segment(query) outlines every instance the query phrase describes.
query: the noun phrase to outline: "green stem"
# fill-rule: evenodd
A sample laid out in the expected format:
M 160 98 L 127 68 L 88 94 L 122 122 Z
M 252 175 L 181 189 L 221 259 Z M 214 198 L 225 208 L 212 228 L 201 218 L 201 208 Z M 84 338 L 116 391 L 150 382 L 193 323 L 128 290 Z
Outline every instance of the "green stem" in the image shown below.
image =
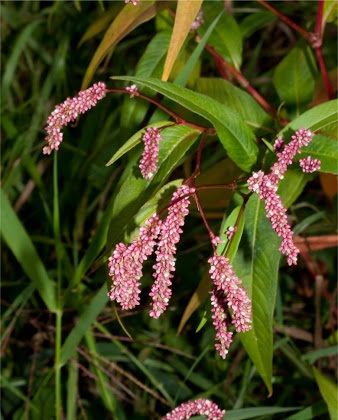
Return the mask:
M 58 184 L 58 176 L 57 153 L 54 154 L 53 177 L 53 228 L 56 247 L 57 265 L 57 309 L 56 314 L 55 337 L 55 357 L 54 361 L 55 381 L 55 416 L 56 420 L 61 420 L 62 406 L 61 377 L 61 356 L 62 334 L 62 316 L 63 312 L 62 308 L 61 291 L 61 284 L 62 276 L 61 269 L 62 251 L 60 231 L 59 203 Z

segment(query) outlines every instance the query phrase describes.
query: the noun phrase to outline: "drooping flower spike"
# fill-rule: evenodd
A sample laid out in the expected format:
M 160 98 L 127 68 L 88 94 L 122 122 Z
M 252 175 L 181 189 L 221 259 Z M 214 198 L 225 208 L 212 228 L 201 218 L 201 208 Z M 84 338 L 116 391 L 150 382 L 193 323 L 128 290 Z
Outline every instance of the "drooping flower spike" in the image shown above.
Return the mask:
M 295 245 L 293 239 L 293 233 L 288 221 L 286 211 L 280 197 L 277 192 L 279 181 L 284 178 L 284 175 L 297 153 L 299 153 L 301 148 L 309 144 L 312 139 L 314 134 L 309 130 L 301 128 L 291 137 L 291 141 L 286 145 L 284 145 L 283 150 L 277 153 L 277 162 L 271 168 L 270 173 L 266 174 L 262 171 L 255 172 L 248 180 L 248 186 L 249 190 L 257 193 L 264 202 L 266 214 L 270 220 L 272 227 L 281 239 L 280 251 L 287 257 L 287 263 L 290 265 L 297 264 L 297 258 L 299 251 Z M 320 161 L 304 160 L 300 164 L 303 170 L 313 170 L 320 168 Z M 277 140 L 281 141 L 281 137 Z
M 171 288 L 172 278 L 175 270 L 176 256 L 176 247 L 181 235 L 185 219 L 189 212 L 188 208 L 190 204 L 190 197 L 196 190 L 186 185 L 181 185 L 173 195 L 168 210 L 167 218 L 162 222 L 160 234 L 156 252 L 156 262 L 154 266 L 154 275 L 155 281 L 151 289 L 150 295 L 152 299 L 152 308 L 149 315 L 154 318 L 158 318 L 165 310 L 168 305 L 172 293 Z
M 143 177 L 147 180 L 149 180 L 153 177 L 157 170 L 158 163 L 159 147 L 159 143 L 161 139 L 161 135 L 159 129 L 155 127 L 148 127 L 145 133 L 142 138 L 144 144 L 144 148 L 140 162 L 139 167 Z
M 228 330 L 227 317 L 225 309 L 227 305 L 225 297 L 215 289 L 211 293 L 211 310 L 212 322 L 216 333 L 215 340 L 215 349 L 224 360 L 228 353 L 232 340 L 233 333 Z
M 155 244 L 155 242 L 160 232 L 161 222 L 157 214 L 149 218 L 143 227 L 141 227 L 137 237 L 128 247 L 123 243 L 117 244 L 108 262 L 109 274 L 112 279 L 112 284 L 110 292 L 108 294 L 109 298 L 118 302 L 123 309 L 131 309 L 138 305 L 140 301 L 140 279 L 142 276 L 143 262 L 152 254 Z
M 98 82 L 86 90 L 80 91 L 78 95 L 72 98 L 68 98 L 62 103 L 56 106 L 48 118 L 45 130 L 47 134 L 45 138 L 47 144 L 43 149 L 43 153 L 49 155 L 54 150 L 58 150 L 63 140 L 63 134 L 61 130 L 71 122 L 75 121 L 79 115 L 83 114 L 93 107 L 102 99 L 106 96 L 106 85 L 102 82 Z
M 198 400 L 190 401 L 183 403 L 167 414 L 161 420 L 185 420 L 197 415 L 206 416 L 208 420 L 219 420 L 223 419 L 226 410 L 221 410 L 215 403 L 210 400 L 206 399 L 196 399 Z

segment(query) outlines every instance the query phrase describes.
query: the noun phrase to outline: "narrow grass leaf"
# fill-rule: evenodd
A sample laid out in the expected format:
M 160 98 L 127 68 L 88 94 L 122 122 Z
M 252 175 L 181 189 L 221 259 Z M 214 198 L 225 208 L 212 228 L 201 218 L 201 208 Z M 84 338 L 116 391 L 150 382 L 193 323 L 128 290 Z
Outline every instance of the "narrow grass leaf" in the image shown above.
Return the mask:
M 55 284 L 49 277 L 45 268 L 27 232 L 19 219 L 15 213 L 8 199 L 1 189 L 0 191 L 1 224 L 0 229 L 1 233 L 5 241 L 26 274 L 36 287 L 41 297 L 50 311 L 56 311 L 55 288 Z
M 318 386 L 321 394 L 328 407 L 329 414 L 331 420 L 335 420 L 337 418 L 338 408 L 338 388 L 336 384 L 329 379 L 317 369 L 313 366 L 313 372 Z

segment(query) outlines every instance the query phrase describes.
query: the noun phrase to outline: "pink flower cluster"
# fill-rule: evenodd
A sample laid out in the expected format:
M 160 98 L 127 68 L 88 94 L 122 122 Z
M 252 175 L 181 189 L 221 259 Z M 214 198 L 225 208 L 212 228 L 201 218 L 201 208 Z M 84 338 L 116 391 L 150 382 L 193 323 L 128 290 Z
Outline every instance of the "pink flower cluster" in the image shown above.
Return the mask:
M 209 260 L 210 266 L 209 272 L 213 283 L 214 289 L 211 294 L 212 316 L 213 323 L 216 333 L 216 342 L 215 347 L 223 359 L 225 358 L 232 340 L 232 333 L 227 331 L 227 326 L 225 309 L 226 305 L 231 311 L 232 322 L 237 332 L 244 332 L 251 329 L 251 314 L 252 310 L 251 305 L 251 301 L 245 289 L 243 288 L 240 280 L 235 273 L 228 258 L 214 254 Z
M 144 148 L 139 167 L 143 177 L 147 180 L 151 179 L 157 170 L 159 149 L 159 144 L 161 137 L 159 129 L 154 127 L 148 127 L 145 133 L 142 138 L 142 140 L 144 143 Z
M 136 96 L 138 96 L 139 93 L 138 88 L 136 84 L 132 84 L 132 85 L 126 87 L 125 90 L 130 94 L 130 98 L 132 98 Z
M 172 293 L 171 286 L 175 264 L 176 246 L 180 239 L 185 218 L 189 212 L 188 208 L 190 203 L 190 197 L 195 191 L 195 189 L 183 184 L 173 195 L 170 204 L 167 217 L 162 223 L 158 246 L 156 253 L 156 263 L 154 266 L 154 275 L 155 281 L 152 287 L 150 294 L 152 298 L 152 308 L 150 313 L 150 317 L 157 318 L 165 311 Z
M 300 158 L 299 164 L 303 172 L 308 173 L 312 173 L 317 171 L 320 170 L 321 165 L 321 161 L 318 159 L 313 158 L 310 156 L 305 157 L 307 158 L 301 159 Z
M 197 15 L 191 26 L 190 32 L 191 31 L 192 32 L 197 30 L 198 29 L 203 25 L 204 21 L 204 15 L 202 10 L 200 10 Z
M 162 420 L 183 420 L 191 418 L 192 416 L 201 415 L 206 416 L 208 420 L 219 420 L 223 419 L 226 410 L 221 410 L 215 403 L 207 399 L 198 399 L 194 401 L 189 401 L 182 404 L 164 416 Z
M 139 0 L 125 0 L 125 4 L 131 4 L 135 6 L 139 3 Z
M 169 207 L 167 216 L 163 222 L 156 213 L 140 229 L 138 237 L 128 246 L 120 242 L 115 248 L 109 260 L 108 267 L 112 282 L 111 290 L 108 295 L 110 299 L 118 302 L 123 309 L 132 309 L 140 303 L 140 281 L 144 261 L 151 255 L 157 243 L 156 258 L 153 275 L 155 280 L 150 293 L 152 300 L 152 308 L 150 312 L 151 317 L 158 318 L 167 307 L 171 294 L 171 284 L 175 267 L 176 246 L 180 238 L 190 202 L 190 197 L 195 190 L 186 185 L 181 185 L 173 195 Z
M 278 185 L 279 181 L 283 178 L 288 166 L 292 163 L 295 156 L 299 152 L 301 148 L 309 144 L 313 137 L 313 133 L 309 130 L 300 128 L 291 138 L 291 141 L 283 147 L 283 150 L 277 152 L 277 162 L 272 166 L 269 174 L 265 174 L 262 170 L 252 174 L 248 181 L 248 186 L 249 190 L 256 192 L 263 201 L 264 199 L 266 215 L 270 220 L 273 228 L 282 241 L 279 249 L 287 258 L 288 265 L 292 265 L 297 263 L 297 256 L 299 252 L 298 248 L 294 245 L 293 238 L 293 233 L 288 221 L 286 211 L 283 205 L 280 197 L 277 193 Z M 282 147 L 282 138 L 277 138 L 279 144 L 274 148 L 279 149 Z
M 123 309 L 131 309 L 138 305 L 140 300 L 140 279 L 142 275 L 143 262 L 152 254 L 157 238 L 160 232 L 161 222 L 157 214 L 154 214 L 145 224 L 140 230 L 138 237 L 128 246 L 123 243 L 118 243 L 109 260 L 108 264 L 109 270 L 109 274 L 112 279 L 112 284 L 111 289 L 108 295 L 111 300 L 115 300 L 120 304 Z
M 76 97 L 68 98 L 62 103 L 56 106 L 55 108 L 49 116 L 47 120 L 47 124 L 45 128 L 47 135 L 45 139 L 48 144 L 43 149 L 43 154 L 50 154 L 54 150 L 58 150 L 63 138 L 62 128 L 66 126 L 71 122 L 76 120 L 79 115 L 83 114 L 96 105 L 98 101 L 104 98 L 106 94 L 106 86 L 104 82 L 99 82 L 84 91 L 80 91 Z

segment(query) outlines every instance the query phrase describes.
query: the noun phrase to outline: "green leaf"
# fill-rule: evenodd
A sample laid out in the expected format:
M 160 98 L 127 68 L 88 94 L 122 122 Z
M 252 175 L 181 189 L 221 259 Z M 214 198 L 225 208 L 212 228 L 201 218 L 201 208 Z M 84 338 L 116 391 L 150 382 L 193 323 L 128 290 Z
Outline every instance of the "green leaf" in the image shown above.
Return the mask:
M 76 348 L 89 328 L 95 321 L 97 317 L 103 309 L 106 304 L 108 300 L 107 291 L 107 287 L 105 283 L 103 285 L 95 295 L 88 306 L 85 307 L 85 309 L 78 320 L 75 327 L 71 331 L 68 335 L 61 349 L 61 366 L 65 365 L 68 361 L 74 354 L 76 352 Z
M 199 78 L 196 84 L 196 90 L 208 96 L 209 96 L 237 112 L 240 117 L 250 126 L 254 129 L 265 128 L 261 126 L 269 126 L 272 120 L 270 116 L 266 113 L 250 95 L 241 89 L 235 86 L 231 83 L 223 79 L 217 78 Z
M 3 238 L 26 274 L 31 280 L 36 287 L 42 299 L 50 311 L 56 311 L 55 287 L 54 282 L 50 279 L 44 266 L 40 259 L 34 246 L 27 232 L 19 219 L 15 213 L 8 199 L 1 189 L 0 192 L 1 219 L 0 230 Z
M 313 54 L 309 46 L 296 46 L 289 52 L 277 66 L 274 71 L 273 80 L 274 85 L 281 100 L 286 102 L 288 104 L 294 104 L 298 108 L 303 104 L 309 102 L 313 96 L 315 84 L 314 69 L 315 67 Z
M 313 372 L 318 386 L 321 394 L 328 407 L 329 412 L 331 420 L 335 420 L 337 418 L 338 408 L 338 389 L 337 385 L 330 380 L 317 369 L 313 366 Z
M 338 350 L 337 346 L 332 346 L 324 348 L 323 348 L 309 352 L 303 355 L 302 358 L 304 360 L 311 364 L 315 363 L 318 359 L 326 357 L 337 356 L 338 354 Z
M 143 78 L 128 76 L 111 77 L 116 80 L 129 80 L 135 83 L 141 84 L 158 92 L 195 113 L 210 121 L 215 128 L 220 139 L 228 154 L 240 168 L 246 171 L 250 170 L 251 166 L 255 163 L 258 151 L 253 133 L 240 117 L 228 107 L 206 96 L 167 82 L 162 82 L 156 79 L 150 78 Z
M 242 342 L 255 366 L 271 394 L 272 388 L 273 324 L 273 316 L 277 287 L 279 260 L 280 262 L 279 244 L 280 240 L 273 231 L 270 223 L 265 216 L 264 204 L 256 194 L 250 197 L 245 209 L 245 217 L 246 223 L 244 229 L 243 239 L 248 243 L 249 256 L 245 258 L 236 258 L 234 262 L 234 268 L 246 287 L 252 300 L 252 328 L 249 332 L 240 334 Z
M 71 359 L 68 363 L 68 369 L 67 392 L 67 415 L 66 420 L 75 420 L 76 418 L 77 405 L 78 387 L 78 370 L 79 372 L 78 362 L 77 358 L 75 359 Z
M 200 56 L 204 50 L 204 48 L 210 36 L 222 15 L 223 10 L 214 20 L 208 28 L 187 62 L 182 70 L 176 78 L 174 83 L 181 86 L 185 86 L 188 81 L 191 74 L 194 68 L 197 63 Z
M 288 124 L 279 134 L 280 136 L 284 133 L 292 133 L 300 128 L 305 128 L 313 130 L 311 131 L 331 132 L 336 132 L 338 119 L 338 115 L 337 111 L 338 105 L 338 98 L 324 103 L 317 106 L 305 112 L 295 119 Z
M 247 38 L 251 36 L 255 32 L 260 29 L 275 21 L 278 18 L 272 14 L 268 11 L 259 11 L 256 13 L 251 13 L 241 21 L 240 26 L 241 31 L 243 38 Z
M 319 159 L 321 161 L 321 165 L 320 172 L 332 173 L 333 174 L 338 175 L 338 140 L 330 138 L 320 135 L 315 135 L 312 141 L 307 147 L 303 148 L 301 153 L 297 155 L 296 159 L 298 160 L 308 156 Z
M 292 411 L 297 410 L 297 407 L 282 407 L 275 406 L 271 407 L 261 407 L 247 408 L 231 410 L 227 410 L 223 420 L 243 420 L 248 419 L 265 416 L 271 416 L 275 414 L 285 413 Z
M 124 143 L 114 154 L 111 159 L 107 162 L 106 166 L 109 166 L 116 162 L 119 159 L 125 154 L 131 150 L 141 142 L 141 139 L 144 134 L 147 127 L 160 128 L 161 128 L 175 124 L 174 122 L 166 121 L 161 121 L 159 122 L 153 123 L 148 125 L 137 132 Z
M 208 43 L 214 47 L 219 54 L 238 69 L 240 68 L 242 60 L 242 51 L 243 47 L 242 42 L 242 33 L 235 19 L 230 14 L 223 14 L 209 39 Z M 204 33 L 215 18 L 223 9 L 222 5 L 212 2 L 208 2 L 203 9 L 204 12 L 205 24 L 201 26 L 198 32 L 202 34 Z

